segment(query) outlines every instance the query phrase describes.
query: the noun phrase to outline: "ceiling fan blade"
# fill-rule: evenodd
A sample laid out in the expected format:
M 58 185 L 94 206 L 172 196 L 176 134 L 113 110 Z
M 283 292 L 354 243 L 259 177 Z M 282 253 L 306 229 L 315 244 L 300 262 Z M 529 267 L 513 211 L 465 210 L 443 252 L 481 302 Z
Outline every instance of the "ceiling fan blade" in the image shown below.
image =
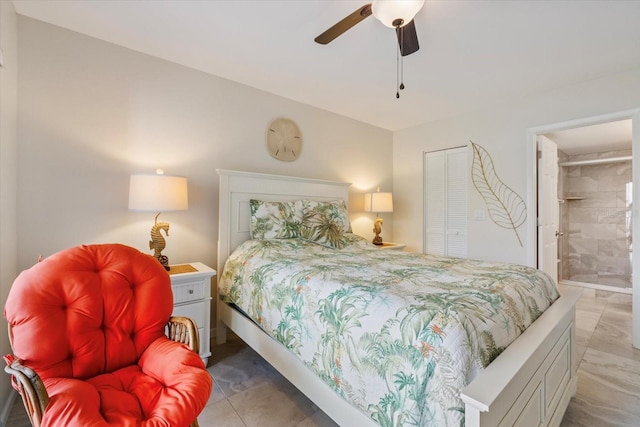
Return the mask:
M 411 54 L 419 50 L 419 46 L 417 34 L 414 22 L 412 19 L 408 24 L 402 27 L 396 29 L 396 33 L 402 56 L 406 56 Z
M 315 38 L 315 41 L 320 44 L 327 44 L 366 18 L 372 14 L 371 8 L 371 4 L 366 4 L 343 19 Z

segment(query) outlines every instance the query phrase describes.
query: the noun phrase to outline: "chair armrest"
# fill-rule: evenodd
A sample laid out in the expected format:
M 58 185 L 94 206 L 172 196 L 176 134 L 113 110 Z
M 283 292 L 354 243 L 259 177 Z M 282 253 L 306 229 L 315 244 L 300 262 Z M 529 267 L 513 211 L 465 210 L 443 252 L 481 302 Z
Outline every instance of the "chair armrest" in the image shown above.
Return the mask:
M 198 354 L 200 348 L 198 328 L 196 322 L 187 317 L 176 316 L 172 316 L 167 324 L 165 331 L 167 336 L 170 340 L 182 343 L 188 345 L 191 350 Z
M 49 397 L 42 381 L 38 374 L 30 368 L 22 364 L 22 360 L 16 358 L 12 355 L 7 355 L 3 357 L 7 364 L 4 369 L 6 373 L 12 375 L 12 385 L 18 391 L 22 398 L 25 408 L 30 419 L 33 427 L 39 427 L 42 419 L 43 414 L 49 402 Z

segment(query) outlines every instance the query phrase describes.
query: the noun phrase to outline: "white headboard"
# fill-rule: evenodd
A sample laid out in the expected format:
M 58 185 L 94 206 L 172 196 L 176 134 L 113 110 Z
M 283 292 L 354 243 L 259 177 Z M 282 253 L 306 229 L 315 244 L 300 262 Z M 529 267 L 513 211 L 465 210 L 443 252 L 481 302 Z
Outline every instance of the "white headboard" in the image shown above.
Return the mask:
M 218 169 L 219 179 L 219 217 L 218 258 L 217 269 L 218 275 L 222 274 L 222 270 L 228 257 L 238 245 L 250 238 L 250 212 L 249 199 L 255 199 L 270 201 L 286 201 L 303 199 L 324 201 L 342 199 L 348 204 L 348 192 L 350 183 L 337 182 L 324 180 L 285 176 L 226 170 Z

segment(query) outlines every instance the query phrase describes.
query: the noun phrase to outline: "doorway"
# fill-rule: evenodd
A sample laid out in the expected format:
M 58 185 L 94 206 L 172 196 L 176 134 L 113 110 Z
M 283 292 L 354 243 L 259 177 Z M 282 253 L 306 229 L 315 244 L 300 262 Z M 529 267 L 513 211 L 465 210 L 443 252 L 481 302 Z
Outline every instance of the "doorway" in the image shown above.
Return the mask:
M 548 125 L 527 129 L 527 189 L 527 204 L 532 207 L 532 212 L 538 212 L 539 207 L 538 202 L 537 139 L 539 135 L 547 134 L 577 128 L 623 120 L 631 119 L 632 123 L 631 165 L 632 183 L 630 190 L 632 200 L 640 200 L 640 109 L 633 109 L 604 115 Z M 632 272 L 640 272 L 640 257 L 632 255 L 630 269 L 632 296 L 632 326 L 633 344 L 634 348 L 640 348 L 640 276 Z M 527 264 L 542 269 L 543 261 L 538 248 L 542 239 L 538 240 L 539 219 L 535 217 L 527 223 Z M 637 241 L 640 237 L 640 212 L 636 206 L 631 206 L 631 242 Z
M 557 279 L 559 283 L 631 294 L 632 283 L 632 119 L 626 119 L 542 134 L 539 138 L 544 138 L 556 145 L 557 179 L 556 239 L 557 243 Z M 546 201 L 552 196 L 544 194 Z

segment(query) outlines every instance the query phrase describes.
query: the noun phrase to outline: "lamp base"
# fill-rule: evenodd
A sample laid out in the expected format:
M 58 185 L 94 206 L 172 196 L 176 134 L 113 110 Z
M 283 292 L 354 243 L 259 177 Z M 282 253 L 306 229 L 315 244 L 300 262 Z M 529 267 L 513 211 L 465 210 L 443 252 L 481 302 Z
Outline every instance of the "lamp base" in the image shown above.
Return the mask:
M 160 231 L 164 230 L 167 236 L 169 235 L 169 224 L 166 222 L 158 222 L 157 220 L 160 213 L 158 213 L 155 218 L 154 225 L 151 230 L 151 239 L 149 242 L 149 248 L 155 250 L 153 255 L 160 263 L 164 267 L 166 271 L 170 270 L 169 264 L 167 256 L 161 254 L 161 251 L 166 247 L 166 242 Z
M 164 255 L 160 255 L 157 257 L 156 258 L 165 269 L 167 271 L 171 270 L 170 269 L 168 257 Z
M 382 230 L 383 219 L 378 217 L 377 217 L 374 222 L 374 226 L 373 230 L 375 234 L 374 238 L 372 242 L 375 245 L 382 245 L 383 243 L 382 236 L 381 238 L 380 234 Z

